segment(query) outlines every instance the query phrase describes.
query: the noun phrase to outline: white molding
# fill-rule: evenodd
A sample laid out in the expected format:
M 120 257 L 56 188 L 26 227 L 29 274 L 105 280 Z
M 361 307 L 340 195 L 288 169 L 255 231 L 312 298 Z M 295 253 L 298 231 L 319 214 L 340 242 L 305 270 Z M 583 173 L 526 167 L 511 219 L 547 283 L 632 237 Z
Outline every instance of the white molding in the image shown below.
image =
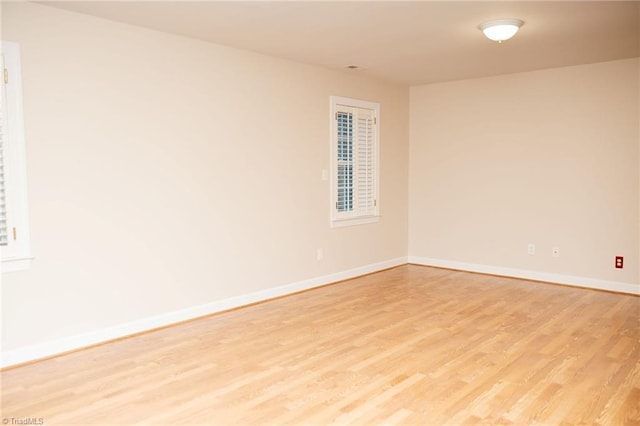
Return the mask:
M 487 274 L 517 278 L 551 283 L 625 293 L 640 295 L 640 284 L 635 284 L 610 281 L 552 273 L 533 271 L 502 267 L 453 261 L 438 259 L 413 256 L 409 256 L 408 261 L 414 264 Z
M 29 269 L 34 258 L 32 257 L 26 257 L 22 258 L 9 258 L 1 260 L 1 273 L 5 273 L 18 271 L 22 270 Z
M 155 316 L 86 333 L 19 348 L 3 352 L 0 356 L 0 369 L 52 356 L 74 350 L 170 325 L 184 321 L 243 306 L 302 291 L 348 279 L 405 264 L 407 263 L 407 257 L 401 257 L 340 272 L 296 282 L 252 293 L 241 295 Z
M 2 108 L 7 112 L 5 116 L 5 134 L 7 138 L 3 147 L 5 182 L 5 193 L 7 208 L 7 225 L 9 229 L 13 228 L 17 229 L 17 239 L 9 238 L 8 244 L 3 247 L 1 252 L 2 262 L 9 261 L 13 259 L 30 259 L 30 245 L 28 212 L 25 133 L 24 128 L 22 85 L 21 70 L 20 47 L 18 43 L 2 41 L 0 54 L 2 61 L 2 68 L 6 69 L 9 74 L 8 83 L 3 83 Z M 18 262 L 8 266 L 3 265 L 2 271 L 14 271 L 22 269 L 26 269 L 30 266 L 30 262 Z
M 381 216 L 361 216 L 363 217 L 346 218 L 336 219 L 331 222 L 331 228 L 344 227 L 358 225 L 374 223 L 379 222 Z
M 292 283 L 252 293 L 237 296 L 146 318 L 86 333 L 19 348 L 0 353 L 0 369 L 56 355 L 139 333 L 149 331 L 188 320 L 306 290 L 409 263 L 480 273 L 553 283 L 640 295 L 640 285 L 600 280 L 590 278 L 516 269 L 413 256 L 398 258 Z

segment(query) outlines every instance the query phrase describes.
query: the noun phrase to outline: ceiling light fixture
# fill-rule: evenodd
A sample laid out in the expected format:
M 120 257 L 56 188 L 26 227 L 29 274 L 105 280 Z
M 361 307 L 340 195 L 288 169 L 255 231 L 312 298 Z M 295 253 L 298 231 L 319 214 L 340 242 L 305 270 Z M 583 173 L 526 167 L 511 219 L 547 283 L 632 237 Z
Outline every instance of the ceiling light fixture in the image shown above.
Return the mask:
M 521 19 L 501 19 L 499 20 L 488 21 L 479 25 L 479 29 L 481 29 L 487 38 L 494 41 L 498 41 L 500 43 L 513 37 L 524 23 Z

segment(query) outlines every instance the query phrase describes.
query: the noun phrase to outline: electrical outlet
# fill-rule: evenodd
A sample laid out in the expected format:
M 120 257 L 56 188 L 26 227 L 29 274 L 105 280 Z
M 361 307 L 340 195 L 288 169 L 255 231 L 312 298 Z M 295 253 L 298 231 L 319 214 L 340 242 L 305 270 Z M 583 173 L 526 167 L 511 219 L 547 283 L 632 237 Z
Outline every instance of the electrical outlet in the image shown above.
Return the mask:
M 322 248 L 318 248 L 317 251 L 317 260 L 319 261 L 323 260 L 323 250 Z
M 527 253 L 530 255 L 535 255 L 535 248 L 536 250 L 535 244 L 531 243 L 529 243 L 527 249 Z
M 619 269 L 623 269 L 623 257 L 621 256 L 616 256 L 615 259 L 615 268 Z
M 552 256 L 557 258 L 558 257 L 560 256 L 560 251 L 559 247 L 553 247 L 552 250 Z

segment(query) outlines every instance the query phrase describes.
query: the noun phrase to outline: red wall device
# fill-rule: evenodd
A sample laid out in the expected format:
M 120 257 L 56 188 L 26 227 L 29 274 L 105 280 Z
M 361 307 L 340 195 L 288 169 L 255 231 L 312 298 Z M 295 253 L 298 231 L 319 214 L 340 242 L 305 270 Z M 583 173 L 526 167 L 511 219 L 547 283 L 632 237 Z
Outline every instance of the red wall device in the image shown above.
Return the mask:
M 624 268 L 623 267 L 623 257 L 621 256 L 616 256 L 615 259 L 615 268 L 620 269 Z

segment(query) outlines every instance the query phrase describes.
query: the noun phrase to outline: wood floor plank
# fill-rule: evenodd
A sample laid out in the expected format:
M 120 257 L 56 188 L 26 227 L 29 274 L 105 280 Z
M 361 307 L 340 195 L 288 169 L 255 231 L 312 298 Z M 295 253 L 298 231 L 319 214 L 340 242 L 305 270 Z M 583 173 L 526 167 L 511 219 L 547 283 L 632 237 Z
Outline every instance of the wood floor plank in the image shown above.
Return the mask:
M 640 424 L 640 297 L 411 265 L 407 265 L 322 288 L 204 318 L 1 372 L 2 419 L 44 418 L 46 425 L 188 424 L 244 425 L 407 424 L 586 424 L 609 425 Z

